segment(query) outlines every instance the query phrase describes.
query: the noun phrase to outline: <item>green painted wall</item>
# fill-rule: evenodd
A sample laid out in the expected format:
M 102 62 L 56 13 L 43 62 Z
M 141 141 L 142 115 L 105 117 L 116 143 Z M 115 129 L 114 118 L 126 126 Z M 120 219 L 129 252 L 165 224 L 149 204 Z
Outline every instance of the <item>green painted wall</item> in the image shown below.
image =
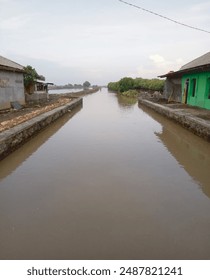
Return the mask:
M 187 74 L 183 75 L 182 80 L 182 102 L 185 103 L 185 100 L 188 105 L 196 106 L 208 109 L 210 109 L 210 72 L 201 72 L 203 73 L 191 74 Z M 188 87 L 187 102 L 185 99 L 186 85 L 186 81 L 188 80 L 189 82 Z

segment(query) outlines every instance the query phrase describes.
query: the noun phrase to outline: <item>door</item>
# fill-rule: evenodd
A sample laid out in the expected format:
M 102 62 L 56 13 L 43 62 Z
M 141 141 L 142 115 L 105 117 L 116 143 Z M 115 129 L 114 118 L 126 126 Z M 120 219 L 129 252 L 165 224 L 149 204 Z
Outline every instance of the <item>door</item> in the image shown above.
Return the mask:
M 187 104 L 187 102 L 189 91 L 189 79 L 186 79 L 185 83 L 184 92 L 184 104 Z

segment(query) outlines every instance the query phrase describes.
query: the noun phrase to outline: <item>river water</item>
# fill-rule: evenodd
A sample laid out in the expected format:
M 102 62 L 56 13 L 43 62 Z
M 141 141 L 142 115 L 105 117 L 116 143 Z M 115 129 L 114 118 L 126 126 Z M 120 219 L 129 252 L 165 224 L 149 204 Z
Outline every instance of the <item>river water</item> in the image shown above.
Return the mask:
M 113 93 L 108 93 L 106 88 L 99 92 L 83 98 L 83 107 L 73 113 L 66 115 L 5 159 L 0 162 L 0 259 L 210 259 L 210 182 L 209 178 L 210 164 L 210 147 L 208 143 L 154 112 L 131 101 L 118 97 Z

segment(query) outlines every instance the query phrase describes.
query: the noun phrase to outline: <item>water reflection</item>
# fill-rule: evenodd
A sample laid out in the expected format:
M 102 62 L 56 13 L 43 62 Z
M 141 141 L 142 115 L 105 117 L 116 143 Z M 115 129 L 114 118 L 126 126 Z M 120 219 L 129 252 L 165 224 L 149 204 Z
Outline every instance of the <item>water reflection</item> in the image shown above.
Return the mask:
M 70 112 L 69 112 L 63 116 L 58 120 L 57 120 L 48 127 L 46 128 L 37 135 L 11 154 L 4 159 L 0 161 L 0 180 L 7 176 L 11 173 L 29 157 L 42 145 L 53 135 L 67 122 L 74 116 L 82 109 L 82 105 L 81 105 L 76 108 Z
M 123 108 L 125 111 L 125 109 L 129 110 L 133 110 L 134 107 L 133 106 L 137 103 L 138 99 L 137 97 L 128 97 L 109 91 L 110 95 L 114 94 L 116 97 L 120 108 Z
M 133 107 L 137 102 L 138 99 L 134 97 L 134 98 L 124 96 L 117 94 L 117 98 L 119 106 L 125 108 L 125 107 L 129 109 L 133 109 Z
M 209 181 L 210 161 L 210 144 L 202 139 L 183 128 L 179 125 L 168 119 L 164 117 L 152 110 L 140 104 L 139 103 L 139 107 L 156 121 L 158 121 L 162 126 L 162 132 L 155 132 L 156 135 L 161 141 L 168 150 L 176 159 L 179 163 L 187 171 L 189 175 L 197 181 L 201 187 L 202 191 L 210 198 L 210 185 Z
M 0 259 L 125 259 L 210 259 L 209 241 L 210 223 L 210 199 L 200 191 L 196 182 L 177 161 L 156 133 L 161 133 L 164 120 L 160 123 L 134 105 L 131 110 L 126 111 L 119 103 L 116 95 L 107 93 L 107 89 L 100 92 L 83 98 L 83 109 L 74 119 L 68 122 L 15 170 L 0 183 Z

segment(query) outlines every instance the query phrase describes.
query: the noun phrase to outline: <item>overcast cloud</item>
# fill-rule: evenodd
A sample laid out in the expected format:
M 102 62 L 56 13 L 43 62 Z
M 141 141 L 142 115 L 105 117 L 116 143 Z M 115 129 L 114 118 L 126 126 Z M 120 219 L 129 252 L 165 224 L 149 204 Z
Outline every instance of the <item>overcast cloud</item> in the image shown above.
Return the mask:
M 31 65 L 48 80 L 56 84 L 77 83 L 82 83 L 87 80 L 94 84 L 106 84 L 111 81 L 115 81 L 125 76 L 149 78 L 154 78 L 171 70 L 177 70 L 184 64 L 209 51 L 210 41 L 210 34 L 198 31 L 181 26 L 148 13 L 124 4 L 117 0 L 59 0 L 42 1 L 38 0 L 0 0 L 0 54 L 23 65 Z M 138 0 L 127 0 L 127 2 L 140 6 L 181 22 L 206 30 L 210 29 L 210 1 L 194 0 L 179 1 L 153 0 L 142 1 Z

